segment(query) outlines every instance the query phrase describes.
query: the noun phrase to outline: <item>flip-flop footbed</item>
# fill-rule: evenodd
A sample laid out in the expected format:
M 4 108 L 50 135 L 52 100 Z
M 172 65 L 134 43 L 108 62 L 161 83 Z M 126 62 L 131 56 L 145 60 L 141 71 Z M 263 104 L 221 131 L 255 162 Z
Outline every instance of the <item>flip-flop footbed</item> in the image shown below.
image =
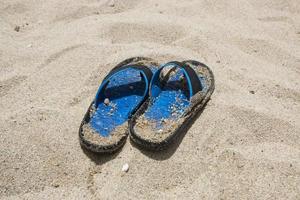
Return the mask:
M 182 70 L 177 68 L 174 72 L 174 68 L 169 69 L 166 67 L 161 74 L 166 74 L 162 78 L 164 83 L 158 96 L 154 98 L 151 97 L 143 104 L 130 121 L 130 127 L 131 139 L 142 147 L 154 150 L 159 150 L 164 148 L 176 138 L 181 132 L 186 131 L 185 129 L 191 120 L 204 106 L 209 99 L 214 90 L 214 76 L 210 69 L 202 63 L 190 60 L 181 63 L 186 64 L 192 68 L 196 73 L 201 83 L 201 90 L 189 98 L 189 87 Z
M 112 69 L 110 73 L 105 77 L 103 82 L 109 78 L 109 79 L 104 87 L 105 87 L 97 99 L 102 98 L 97 102 L 93 101 L 86 113 L 79 129 L 79 136 L 81 145 L 94 152 L 111 152 L 115 151 L 123 145 L 126 140 L 128 133 L 128 120 L 145 98 L 145 91 L 148 91 L 148 86 L 143 78 L 141 78 L 141 73 L 139 70 L 128 68 L 126 70 L 118 71 L 119 67 L 138 65 L 143 65 L 148 67 L 154 72 L 157 68 L 157 63 L 152 59 L 140 57 L 136 57 L 125 60 Z

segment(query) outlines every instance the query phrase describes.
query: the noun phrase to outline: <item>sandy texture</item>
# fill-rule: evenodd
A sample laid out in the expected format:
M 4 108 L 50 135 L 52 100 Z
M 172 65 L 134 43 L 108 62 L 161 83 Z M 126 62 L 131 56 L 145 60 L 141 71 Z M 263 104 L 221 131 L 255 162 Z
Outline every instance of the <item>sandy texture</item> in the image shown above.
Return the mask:
M 92 143 L 93 144 L 103 146 L 111 145 L 115 144 L 120 141 L 122 137 L 125 137 L 128 133 L 128 123 L 126 122 L 118 126 L 112 131 L 108 137 L 102 137 L 98 132 L 93 129 L 89 123 L 84 123 L 82 127 L 82 132 L 83 138 L 87 141 Z M 93 116 L 96 110 L 94 103 L 89 110 L 89 116 Z M 110 103 L 108 98 L 107 97 L 104 101 L 104 104 L 109 105 Z M 111 106 L 111 109 L 109 113 L 111 113 L 111 111 L 115 110 L 116 107 L 115 104 Z
M 141 116 L 137 118 L 136 123 L 134 127 L 134 129 L 137 135 L 141 138 L 145 140 L 149 140 L 153 142 L 158 143 L 163 141 L 178 128 L 178 126 L 182 123 L 183 119 L 176 121 L 168 119 L 163 119 L 159 122 L 149 121 L 151 120 L 146 119 L 145 115 L 141 115 Z M 156 125 L 158 123 L 162 126 L 160 130 L 156 126 Z
M 0 161 L 0 199 L 92 199 L 208 199 L 300 199 L 300 0 L 232 0 L 148 1 L 144 0 L 112 1 L 90 0 L 63 1 L 59 0 L 38 1 L 28 0 L 1 0 L 0 7 Z M 189 132 L 167 151 L 156 153 L 140 151 L 128 141 L 121 151 L 111 156 L 98 156 L 84 152 L 80 147 L 78 136 L 79 125 L 102 79 L 113 66 L 122 60 L 132 56 L 145 56 L 157 58 L 161 61 L 188 59 L 197 59 L 209 65 L 215 74 L 216 89 L 205 110 L 190 128 Z M 122 175 L 122 165 L 129 163 L 130 170 Z
M 128 124 L 127 122 L 117 127 L 110 133 L 109 137 L 104 137 L 100 136 L 98 132 L 97 132 L 92 128 L 91 128 L 90 124 L 84 124 L 83 127 L 83 134 L 85 139 L 90 142 L 97 145 L 112 145 L 119 141 L 121 137 L 123 137 L 128 134 Z

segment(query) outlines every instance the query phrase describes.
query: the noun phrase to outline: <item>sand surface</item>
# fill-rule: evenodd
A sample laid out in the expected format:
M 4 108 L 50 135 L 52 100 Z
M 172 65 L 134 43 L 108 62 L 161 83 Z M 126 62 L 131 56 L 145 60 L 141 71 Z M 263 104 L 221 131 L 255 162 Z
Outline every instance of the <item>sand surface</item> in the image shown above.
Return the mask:
M 46 1 L 28 0 L 1 0 L 0 8 L 0 199 L 209 199 L 300 199 L 300 0 L 192 0 L 188 1 L 178 0 L 126 0 L 105 1 L 99 0 L 50 0 Z M 156 153 L 145 152 L 138 149 L 128 140 L 122 151 L 110 156 L 97 156 L 83 152 L 78 141 L 78 127 L 102 79 L 116 63 L 133 56 L 149 56 L 164 62 L 171 60 L 194 59 L 204 62 L 213 70 L 216 80 L 216 88 L 211 100 L 201 115 L 182 138 L 167 151 Z M 120 170 L 125 163 L 129 163 L 129 170 L 126 174 Z

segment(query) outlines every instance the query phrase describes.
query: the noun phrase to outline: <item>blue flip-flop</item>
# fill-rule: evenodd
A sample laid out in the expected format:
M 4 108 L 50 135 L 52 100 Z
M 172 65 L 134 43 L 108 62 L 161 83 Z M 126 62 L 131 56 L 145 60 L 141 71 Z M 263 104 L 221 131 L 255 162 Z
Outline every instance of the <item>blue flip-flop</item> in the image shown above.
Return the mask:
M 130 127 L 130 136 L 133 142 L 134 142 L 142 147 L 153 150 L 159 150 L 164 148 L 174 140 L 178 135 L 186 130 L 185 128 L 194 116 L 200 111 L 201 111 L 209 99 L 214 90 L 214 77 L 212 71 L 205 64 L 192 60 L 180 62 L 172 61 L 162 66 L 153 76 L 150 84 L 149 97 L 136 112 L 129 122 Z
M 136 57 L 125 60 L 112 69 L 102 82 L 98 90 L 95 98 L 89 107 L 83 119 L 79 129 L 79 136 L 81 145 L 87 149 L 92 151 L 101 153 L 106 152 L 113 152 L 119 149 L 125 142 L 128 135 L 128 120 L 145 100 L 148 96 L 149 85 L 153 74 L 157 69 L 158 64 L 150 58 Z

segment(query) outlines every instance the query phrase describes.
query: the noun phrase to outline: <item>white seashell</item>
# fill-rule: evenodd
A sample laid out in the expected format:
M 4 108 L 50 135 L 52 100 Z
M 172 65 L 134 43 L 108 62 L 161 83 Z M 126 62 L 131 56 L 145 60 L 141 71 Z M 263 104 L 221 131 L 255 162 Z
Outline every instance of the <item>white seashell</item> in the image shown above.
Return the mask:
M 128 172 L 129 168 L 129 167 L 128 163 L 124 164 L 122 167 L 122 171 L 124 172 Z
M 109 105 L 110 102 L 108 98 L 105 98 L 104 103 L 105 105 Z

